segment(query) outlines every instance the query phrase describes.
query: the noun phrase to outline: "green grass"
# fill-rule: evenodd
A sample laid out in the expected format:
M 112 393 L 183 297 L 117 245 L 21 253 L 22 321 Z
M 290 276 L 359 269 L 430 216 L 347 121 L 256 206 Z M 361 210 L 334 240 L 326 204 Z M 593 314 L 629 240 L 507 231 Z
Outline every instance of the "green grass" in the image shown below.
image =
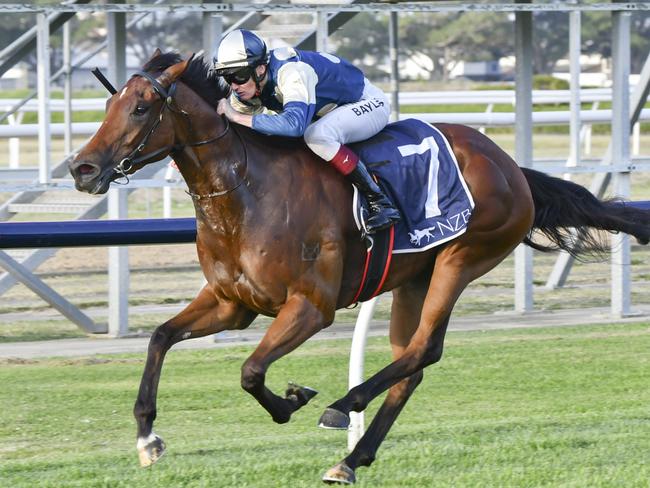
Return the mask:
M 104 119 L 105 112 L 101 110 L 99 111 L 77 111 L 73 112 L 73 122 L 100 122 Z M 73 93 L 73 99 L 86 98 L 107 98 L 109 94 L 104 90 L 78 90 Z M 16 89 L 14 90 L 3 90 L 0 94 L 0 98 L 9 98 L 22 99 L 30 94 L 34 91 L 30 89 Z M 35 113 L 26 113 L 22 121 L 23 124 L 33 124 L 38 122 L 38 115 Z M 64 114 L 61 112 L 53 112 L 51 115 L 51 123 L 62 123 L 64 120 Z M 64 95 L 63 90 L 51 90 L 50 97 L 53 99 L 63 99 Z
M 72 94 L 72 98 L 102 98 L 108 96 L 106 91 L 101 89 L 90 90 L 86 89 L 87 90 L 75 90 Z M 33 93 L 34 89 L 5 89 L 0 92 L 0 98 L 10 98 L 21 99 Z M 52 89 L 50 92 L 50 97 L 54 99 L 64 99 L 64 92 L 60 89 Z
M 137 468 L 131 410 L 142 367 L 143 356 L 124 355 L 88 358 L 3 362 L 0 368 L 0 407 L 4 413 L 0 429 L 0 485 L 16 487 L 121 487 L 144 486 L 204 487 L 318 487 L 321 473 L 345 455 L 345 432 L 319 430 L 314 426 L 323 408 L 345 391 L 349 341 L 338 340 L 307 344 L 276 364 L 268 375 L 269 386 L 279 392 L 290 379 L 318 388 L 321 393 L 287 425 L 275 425 L 261 408 L 239 388 L 239 367 L 252 349 L 240 347 L 199 352 L 171 351 L 162 375 L 156 431 L 168 441 L 168 455 L 150 470 Z M 448 334 L 445 356 L 439 364 L 428 369 L 423 382 L 381 448 L 376 463 L 370 469 L 358 469 L 359 487 L 390 487 L 623 487 L 647 486 L 650 470 L 646 461 L 650 430 L 647 380 L 650 340 L 650 324 L 637 324 Z M 368 341 L 366 371 L 375 372 L 389 360 L 385 337 Z M 369 415 L 378 408 L 379 399 L 370 406 Z

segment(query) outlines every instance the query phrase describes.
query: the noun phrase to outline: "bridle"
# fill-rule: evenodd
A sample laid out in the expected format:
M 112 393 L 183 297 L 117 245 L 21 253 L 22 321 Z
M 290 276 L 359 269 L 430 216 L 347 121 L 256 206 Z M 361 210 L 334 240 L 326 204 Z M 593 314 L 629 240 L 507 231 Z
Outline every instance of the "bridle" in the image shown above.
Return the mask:
M 181 151 L 188 147 L 196 147 L 212 143 L 222 138 L 228 133 L 230 126 L 228 119 L 224 117 L 225 126 L 222 132 L 208 139 L 196 142 L 168 145 L 146 154 L 140 155 L 146 146 L 149 140 L 162 121 L 166 108 L 173 112 L 185 116 L 191 126 L 189 115 L 186 111 L 174 105 L 174 96 L 176 92 L 176 81 L 172 82 L 168 90 L 150 74 L 144 71 L 137 71 L 131 76 L 141 76 L 150 82 L 155 92 L 163 101 L 159 114 L 141 141 L 132 152 L 120 161 L 113 170 L 126 180 L 125 185 L 129 182 L 128 173 L 137 164 L 154 158 L 166 152 L 172 153 Z M 236 189 L 245 181 L 248 168 L 246 148 L 237 132 L 244 151 L 245 173 L 238 184 L 230 189 L 202 195 L 196 194 L 186 191 L 193 199 L 204 199 L 224 195 Z

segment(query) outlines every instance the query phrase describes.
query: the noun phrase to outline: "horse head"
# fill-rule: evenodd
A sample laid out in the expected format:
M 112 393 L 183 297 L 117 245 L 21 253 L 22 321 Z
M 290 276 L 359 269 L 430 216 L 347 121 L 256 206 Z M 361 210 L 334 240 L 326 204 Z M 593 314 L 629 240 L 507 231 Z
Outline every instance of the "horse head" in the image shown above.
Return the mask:
M 173 117 L 165 116 L 169 112 L 183 113 L 175 104 L 174 97 L 177 81 L 187 69 L 193 58 L 174 63 L 163 70 L 157 70 L 152 62 L 164 55 L 157 49 L 152 58 L 143 69 L 132 76 L 125 85 L 107 100 L 106 109 L 106 116 L 100 128 L 69 165 L 69 169 L 78 190 L 94 194 L 106 193 L 111 182 L 116 179 L 133 173 L 145 165 L 162 159 L 175 149 L 176 137 Z

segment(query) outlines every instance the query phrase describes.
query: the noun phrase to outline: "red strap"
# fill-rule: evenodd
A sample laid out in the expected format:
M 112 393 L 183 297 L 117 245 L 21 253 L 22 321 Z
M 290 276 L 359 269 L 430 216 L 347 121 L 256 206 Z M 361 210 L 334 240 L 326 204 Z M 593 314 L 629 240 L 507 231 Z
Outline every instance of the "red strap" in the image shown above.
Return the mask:
M 354 152 L 344 145 L 341 145 L 339 149 L 333 158 L 329 161 L 342 175 L 347 175 L 353 171 L 356 167 L 359 160 L 358 156 Z
M 370 259 L 372 252 L 371 250 L 367 250 L 366 257 L 364 265 L 364 269 L 358 290 L 353 299 L 351 303 L 353 304 L 356 303 L 363 289 L 365 284 L 368 271 L 370 262 Z
M 394 245 L 394 232 L 395 226 L 391 226 L 390 231 L 390 240 L 388 252 L 388 256 L 386 262 L 384 271 L 380 282 L 376 290 L 372 293 L 371 298 L 375 297 L 379 293 L 383 286 L 387 276 L 390 266 L 392 259 L 392 253 Z
M 392 259 L 392 252 L 394 245 L 394 235 L 395 231 L 393 225 L 389 230 L 389 236 L 388 253 L 381 279 L 377 287 L 367 299 L 368 300 L 374 297 L 379 293 L 383 286 L 387 277 Z M 367 276 L 372 255 L 372 250 L 367 250 L 366 258 L 364 265 L 364 269 L 358 291 L 355 295 L 351 303 L 356 303 L 358 300 L 365 286 Z

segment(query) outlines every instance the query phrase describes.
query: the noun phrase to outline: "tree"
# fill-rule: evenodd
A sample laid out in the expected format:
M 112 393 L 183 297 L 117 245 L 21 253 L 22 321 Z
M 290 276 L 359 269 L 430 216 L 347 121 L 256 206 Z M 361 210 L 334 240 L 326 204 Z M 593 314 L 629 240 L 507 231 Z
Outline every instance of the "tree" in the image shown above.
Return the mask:
M 388 19 L 386 15 L 374 15 L 366 13 L 359 13 L 349 21 L 331 37 L 332 42 L 336 49 L 336 54 L 349 60 L 354 64 L 362 68 L 368 77 L 375 79 L 387 74 L 379 68 L 388 56 L 389 43 L 388 36 Z
M 564 12 L 535 12 L 533 18 L 533 72 L 536 74 L 550 74 L 553 72 L 558 60 L 563 58 L 568 54 L 569 34 L 569 28 L 568 13 Z
M 405 16 L 400 25 L 404 53 L 409 56 L 418 53 L 428 56 L 434 62 L 434 70 L 432 74 L 444 80 L 448 79 L 449 73 L 458 61 L 481 61 L 498 59 L 512 53 L 514 49 L 512 23 L 507 14 L 503 13 L 467 13 L 455 12 L 442 14 L 422 14 Z
M 29 13 L 5 13 L 0 18 L 0 44 L 3 48 L 7 46 L 17 39 L 17 38 L 36 24 L 36 15 Z
M 199 13 L 176 13 L 168 14 L 153 13 L 136 25 L 129 29 L 128 36 L 130 46 L 142 64 L 148 61 L 155 49 L 159 48 L 164 51 L 169 50 L 175 50 L 183 54 L 199 51 L 202 47 L 202 23 Z M 207 53 L 209 57 L 213 53 Z
M 645 62 L 650 55 L 650 12 L 646 11 L 639 11 L 632 14 L 632 23 L 631 30 L 632 34 L 631 43 L 631 72 L 636 73 L 640 72 Z
M 612 18 L 609 12 L 585 12 L 582 18 L 582 51 L 589 54 L 597 53 L 608 59 L 612 57 Z M 632 13 L 631 22 L 631 72 L 636 73 L 640 71 L 650 52 L 650 12 L 640 11 Z
M 198 13 L 176 12 L 178 13 L 151 13 L 127 30 L 127 44 L 142 65 L 148 60 L 157 47 L 163 50 L 175 50 L 183 53 L 187 53 L 200 50 L 202 41 L 201 31 L 202 27 L 200 18 Z M 78 19 L 73 31 L 76 45 L 85 50 L 89 50 L 106 39 L 106 20 L 105 15 L 93 15 Z

